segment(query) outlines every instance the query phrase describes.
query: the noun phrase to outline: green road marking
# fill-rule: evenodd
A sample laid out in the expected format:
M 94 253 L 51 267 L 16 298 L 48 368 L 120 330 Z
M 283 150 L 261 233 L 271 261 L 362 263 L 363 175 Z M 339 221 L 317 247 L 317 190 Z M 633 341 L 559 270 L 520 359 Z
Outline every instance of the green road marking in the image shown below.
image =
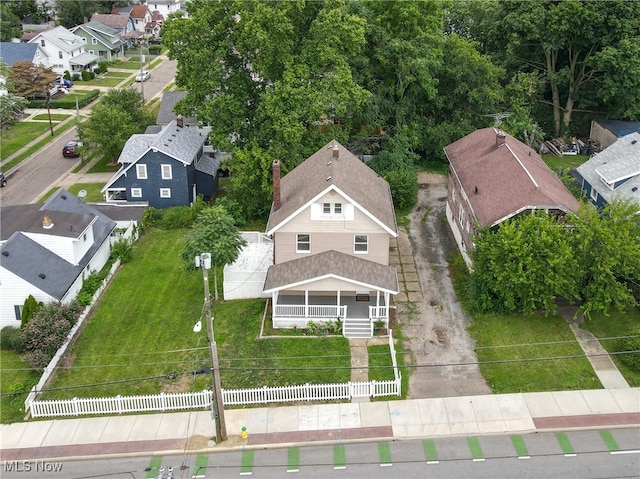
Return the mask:
M 193 478 L 204 478 L 205 476 L 206 468 L 208 464 L 208 456 L 203 454 L 197 454 L 196 461 L 194 467 L 194 471 Z
M 251 475 L 253 466 L 254 456 L 254 450 L 243 450 L 242 456 L 241 463 L 240 475 Z
M 555 433 L 557 440 L 563 451 L 564 455 L 575 455 L 575 451 L 568 438 L 566 433 L 560 432 L 559 433 Z
M 511 438 L 514 447 L 517 453 L 519 458 L 530 458 L 526 445 L 522 436 L 518 435 L 512 435 Z
M 300 448 L 288 448 L 288 457 L 287 472 L 299 472 L 300 456 Z
M 600 434 L 602 438 L 610 452 L 618 451 L 620 450 L 619 446 L 616 441 L 608 430 L 603 430 L 605 431 L 600 431 Z
M 484 459 L 483 454 L 478 438 L 474 437 L 468 437 L 467 440 L 468 445 L 474 461 L 483 461 Z
M 346 456 L 345 449 L 343 444 L 335 444 L 333 448 L 334 464 L 334 469 L 346 469 Z
M 162 457 L 157 457 L 153 456 L 151 460 L 149 466 L 149 470 L 146 475 L 145 477 L 149 479 L 158 477 L 159 469 L 162 463 Z
M 391 466 L 392 464 L 390 447 L 389 443 L 378 443 L 378 448 L 380 463 L 381 466 Z
M 429 463 L 437 463 L 439 462 L 434 441 L 430 439 L 426 439 L 428 440 L 423 440 L 423 447 L 426 460 Z

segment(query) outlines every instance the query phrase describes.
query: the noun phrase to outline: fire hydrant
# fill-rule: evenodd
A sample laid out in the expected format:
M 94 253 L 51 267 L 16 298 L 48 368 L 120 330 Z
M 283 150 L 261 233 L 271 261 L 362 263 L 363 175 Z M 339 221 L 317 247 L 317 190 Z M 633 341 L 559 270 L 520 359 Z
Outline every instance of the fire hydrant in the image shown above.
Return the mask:
M 243 426 L 241 430 L 241 438 L 243 439 L 247 439 L 248 435 L 247 430 L 245 426 Z

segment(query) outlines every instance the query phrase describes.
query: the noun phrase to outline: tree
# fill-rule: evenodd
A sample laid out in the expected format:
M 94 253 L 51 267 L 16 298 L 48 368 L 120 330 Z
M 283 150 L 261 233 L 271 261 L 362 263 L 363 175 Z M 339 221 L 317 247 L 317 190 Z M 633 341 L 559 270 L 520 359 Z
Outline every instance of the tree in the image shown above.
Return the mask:
M 55 8 L 60 24 L 66 28 L 70 28 L 83 23 L 85 18 L 89 20 L 94 13 L 111 13 L 113 6 L 125 6 L 128 2 L 125 0 L 85 0 L 81 1 L 73 0 L 55 0 Z
M 636 304 L 637 300 L 633 294 L 633 286 L 640 284 L 640 205 L 636 202 L 618 200 L 613 201 L 600 212 L 591 204 L 584 205 L 579 211 L 575 223 L 574 239 L 579 276 L 577 280 L 582 302 L 581 309 L 587 317 L 593 312 L 601 312 L 607 314 L 613 308 L 622 310 L 630 304 Z
M 10 2 L 0 2 L 0 41 L 8 42 L 15 38 L 20 38 L 22 35 L 22 30 L 21 19 L 16 15 Z
M 27 105 L 27 101 L 22 97 L 17 96 L 10 94 L 0 96 L 0 129 L 6 129 L 19 119 Z
M 78 127 L 79 136 L 87 150 L 93 150 L 99 147 L 110 159 L 111 163 L 115 163 L 127 140 L 135 133 L 142 133 L 152 121 L 143 110 L 143 99 L 140 93 L 132 89 L 125 89 L 121 90 L 111 89 L 92 110 L 90 117 Z
M 23 328 L 30 322 L 37 311 L 43 306 L 43 302 L 38 302 L 33 295 L 29 295 L 25 301 L 23 306 L 21 318 L 21 328 Z
M 578 262 L 574 254 L 572 242 L 567 225 L 560 224 L 551 216 L 542 212 L 534 212 L 528 215 L 522 215 L 502 223 L 495 230 L 485 229 L 475 237 L 475 249 L 472 253 L 473 269 L 471 280 L 470 302 L 477 311 L 489 311 L 520 312 L 528 314 L 538 310 L 555 312 L 556 308 L 556 296 L 562 296 L 571 300 L 578 298 L 577 280 L 578 272 Z
M 213 266 L 215 300 L 218 300 L 217 273 L 217 267 L 233 263 L 237 259 L 242 248 L 246 243 L 242 238 L 240 232 L 234 222 L 233 218 L 223 206 L 215 205 L 204 210 L 199 214 L 195 224 L 185 237 L 183 250 L 181 256 L 186 268 L 190 270 L 195 269 L 194 258 L 202 253 L 210 253 Z
M 12 93 L 16 95 L 29 98 L 38 95 L 45 95 L 45 92 L 49 89 L 49 85 L 59 76 L 53 71 L 51 67 L 44 67 L 41 65 L 36 65 L 29 61 L 17 61 L 11 68 L 9 83 Z

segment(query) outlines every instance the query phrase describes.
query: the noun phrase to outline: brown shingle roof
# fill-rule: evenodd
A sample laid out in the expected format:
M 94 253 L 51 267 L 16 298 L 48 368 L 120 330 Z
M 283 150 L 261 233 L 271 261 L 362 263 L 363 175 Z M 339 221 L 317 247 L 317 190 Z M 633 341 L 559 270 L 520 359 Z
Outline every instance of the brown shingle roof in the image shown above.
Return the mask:
M 281 179 L 281 206 L 277 211 L 272 209 L 267 227 L 267 232 L 277 227 L 297 210 L 332 185 L 336 187 L 372 215 L 394 234 L 397 234 L 394 208 L 388 183 L 364 163 L 336 141 L 332 140 Z M 339 155 L 337 159 L 333 157 L 333 146 L 338 146 Z
M 129 17 L 125 15 L 109 14 L 96 14 L 92 14 L 91 21 L 95 21 L 96 20 L 112 28 L 119 29 L 125 29 L 127 24 L 129 20 Z
M 301 283 L 328 276 L 336 277 L 370 286 L 397 294 L 399 290 L 396 268 L 376 263 L 354 256 L 332 250 L 304 257 L 275 265 L 269 267 L 264 285 L 264 291 L 274 290 L 295 284 Z
M 131 11 L 130 16 L 133 18 L 145 19 L 144 18 L 147 13 L 148 9 L 149 8 L 145 5 L 133 5 Z
M 577 211 L 579 203 L 558 178 L 546 165 L 534 150 L 508 134 L 492 128 L 484 128 L 476 131 L 445 147 L 445 152 L 451 165 L 452 173 L 457 176 L 468 198 L 477 220 L 481 226 L 491 226 L 525 209 L 532 208 L 558 208 L 568 212 Z M 498 145 L 497 134 L 504 134 L 504 144 Z

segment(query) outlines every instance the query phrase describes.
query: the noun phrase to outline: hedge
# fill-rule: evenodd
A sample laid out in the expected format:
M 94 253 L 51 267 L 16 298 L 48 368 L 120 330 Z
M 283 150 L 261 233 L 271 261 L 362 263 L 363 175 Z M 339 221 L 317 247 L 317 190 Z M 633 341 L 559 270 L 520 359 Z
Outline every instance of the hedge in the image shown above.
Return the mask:
M 76 96 L 72 94 L 70 95 L 66 95 L 62 98 L 58 99 L 52 99 L 50 102 L 50 109 L 76 109 Z M 78 98 L 78 107 L 81 108 L 87 105 L 96 99 L 100 95 L 100 90 L 96 89 L 89 92 L 83 92 L 83 96 Z M 35 99 L 33 100 L 29 100 L 27 107 L 30 108 L 46 108 L 46 99 Z

